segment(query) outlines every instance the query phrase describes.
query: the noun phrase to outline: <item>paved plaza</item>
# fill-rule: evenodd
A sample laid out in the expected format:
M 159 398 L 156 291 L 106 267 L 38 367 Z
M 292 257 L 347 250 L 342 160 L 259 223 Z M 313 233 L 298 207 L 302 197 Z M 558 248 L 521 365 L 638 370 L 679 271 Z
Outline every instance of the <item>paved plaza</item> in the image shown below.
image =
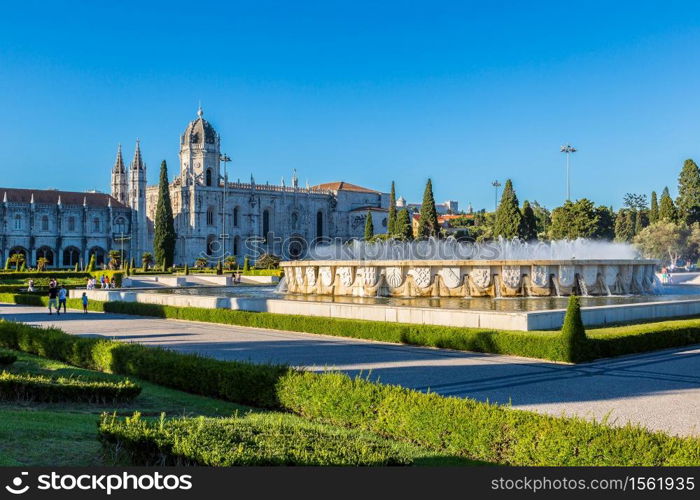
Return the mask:
M 57 326 L 71 334 L 96 336 L 169 348 L 184 352 L 194 352 L 224 360 L 247 360 L 260 363 L 283 363 L 315 370 L 336 369 L 354 375 L 361 374 L 383 382 L 421 390 L 430 390 L 447 396 L 468 397 L 511 405 L 516 408 L 558 415 L 565 414 L 599 419 L 606 418 L 616 424 L 630 422 L 680 435 L 700 435 L 700 345 L 622 357 L 573 366 L 515 357 L 424 348 L 300 333 L 113 314 L 69 312 L 66 316 L 49 316 L 44 308 L 14 305 L 0 305 L 0 318 L 44 326 Z

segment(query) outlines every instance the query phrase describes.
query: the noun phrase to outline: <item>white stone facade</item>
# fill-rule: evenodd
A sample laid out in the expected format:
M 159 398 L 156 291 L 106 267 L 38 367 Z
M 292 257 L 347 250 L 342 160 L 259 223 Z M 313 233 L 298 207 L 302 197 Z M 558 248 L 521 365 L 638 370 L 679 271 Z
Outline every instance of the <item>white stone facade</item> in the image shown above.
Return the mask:
M 197 119 L 189 123 L 180 140 L 180 159 L 179 172 L 169 186 L 177 236 L 175 263 L 192 265 L 195 259 L 203 257 L 213 262 L 233 254 L 241 264 L 246 255 L 254 259 L 262 252 L 269 252 L 286 258 L 295 257 L 305 244 L 317 238 L 338 238 L 345 240 L 363 236 L 366 215 L 371 212 L 376 233 L 386 232 L 388 194 L 342 182 L 329 183 L 310 187 L 300 187 L 295 174 L 289 185 L 257 184 L 252 176 L 249 182 L 226 182 L 225 189 L 219 136 L 209 122 L 205 121 L 200 108 Z M 158 186 L 149 186 L 146 191 L 146 210 L 150 229 L 149 243 L 153 236 L 153 225 L 158 197 Z M 228 166 L 227 180 L 235 175 L 235 167 Z

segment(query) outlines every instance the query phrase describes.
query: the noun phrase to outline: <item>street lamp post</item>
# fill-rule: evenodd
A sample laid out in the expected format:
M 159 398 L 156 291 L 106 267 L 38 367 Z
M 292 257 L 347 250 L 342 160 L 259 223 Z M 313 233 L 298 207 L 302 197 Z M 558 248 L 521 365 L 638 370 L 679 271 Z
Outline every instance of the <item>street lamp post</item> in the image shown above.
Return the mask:
M 495 205 L 494 211 L 496 211 L 498 207 L 498 190 L 500 186 L 501 188 L 501 183 L 497 180 L 495 180 L 490 184 L 494 187 L 495 191 Z
M 566 155 L 566 183 L 567 201 L 571 200 L 570 199 L 570 155 L 576 152 L 578 150 L 570 144 L 565 144 L 560 147 L 560 152 L 565 153 Z
M 224 176 L 222 202 L 222 227 L 221 238 L 222 242 L 221 249 L 221 256 L 222 265 L 223 267 L 223 262 L 226 253 L 225 248 L 225 239 L 229 236 L 226 232 L 225 215 L 226 207 L 226 203 L 227 185 L 228 181 L 227 176 L 227 163 L 232 160 L 225 154 L 221 154 L 219 160 L 224 163 Z

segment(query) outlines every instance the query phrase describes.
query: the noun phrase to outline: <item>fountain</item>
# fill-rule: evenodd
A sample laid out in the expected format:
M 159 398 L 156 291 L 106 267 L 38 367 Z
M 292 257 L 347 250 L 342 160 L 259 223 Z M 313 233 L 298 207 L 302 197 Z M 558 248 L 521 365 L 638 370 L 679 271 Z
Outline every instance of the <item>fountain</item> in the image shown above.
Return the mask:
M 309 260 L 284 261 L 280 264 L 285 271 L 285 286 L 289 293 L 340 296 L 371 297 L 544 297 L 576 294 L 596 296 L 651 293 L 656 285 L 655 270 L 658 261 L 641 259 L 633 247 L 625 244 L 579 240 L 530 243 L 503 239 L 483 244 L 453 240 L 430 240 L 413 242 L 386 241 L 374 243 L 354 241 L 349 244 L 317 246 L 309 251 Z

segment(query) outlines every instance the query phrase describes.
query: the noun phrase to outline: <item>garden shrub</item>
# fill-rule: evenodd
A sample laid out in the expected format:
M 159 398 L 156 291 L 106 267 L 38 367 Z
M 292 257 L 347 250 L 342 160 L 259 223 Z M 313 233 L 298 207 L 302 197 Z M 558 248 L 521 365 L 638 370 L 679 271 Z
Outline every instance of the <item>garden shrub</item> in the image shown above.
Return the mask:
M 4 371 L 0 373 L 0 400 L 44 402 L 54 403 L 67 401 L 100 404 L 105 404 L 129 401 L 140 395 L 141 387 L 126 379 L 120 382 L 89 380 L 81 378 L 51 377 L 30 374 L 12 373 Z
M 0 347 L 25 351 L 91 369 L 138 377 L 164 386 L 247 405 L 291 411 L 309 419 L 350 428 L 355 428 L 421 445 L 439 452 L 482 461 L 515 465 L 647 465 L 700 465 L 700 439 L 675 437 L 629 425 L 617 427 L 575 418 L 556 417 L 523 411 L 474 400 L 427 394 L 395 386 L 382 385 L 336 373 L 319 374 L 299 371 L 276 365 L 257 365 L 233 361 L 222 361 L 150 347 L 107 340 L 72 336 L 55 329 L 44 329 L 22 324 L 0 321 Z
M 251 414 L 242 418 L 183 418 L 155 421 L 142 420 L 136 412 L 132 417 L 118 419 L 113 415 L 102 415 L 99 427 L 99 436 L 104 448 L 118 457 L 136 465 L 258 466 L 368 466 L 407 465 L 411 463 L 411 458 L 401 453 L 387 441 L 361 432 L 331 427 L 307 421 L 291 415 L 279 414 Z
M 17 360 L 17 356 L 12 352 L 4 349 L 0 349 L 0 367 L 4 367 L 8 366 L 12 364 Z
M 278 407 L 275 391 L 277 379 L 289 371 L 288 367 L 280 365 L 260 365 L 244 362 L 222 361 L 191 354 L 181 354 L 173 351 L 130 343 L 124 343 L 103 339 L 73 336 L 54 328 L 45 329 L 0 320 L 0 346 L 66 362 L 73 365 L 104 372 L 136 377 L 161 385 L 193 393 L 263 408 Z
M 564 361 L 573 362 L 581 362 L 590 359 L 589 350 L 589 345 L 581 315 L 580 301 L 578 296 L 572 295 L 568 299 L 568 304 L 561 332 L 561 339 L 563 350 L 562 356 Z

